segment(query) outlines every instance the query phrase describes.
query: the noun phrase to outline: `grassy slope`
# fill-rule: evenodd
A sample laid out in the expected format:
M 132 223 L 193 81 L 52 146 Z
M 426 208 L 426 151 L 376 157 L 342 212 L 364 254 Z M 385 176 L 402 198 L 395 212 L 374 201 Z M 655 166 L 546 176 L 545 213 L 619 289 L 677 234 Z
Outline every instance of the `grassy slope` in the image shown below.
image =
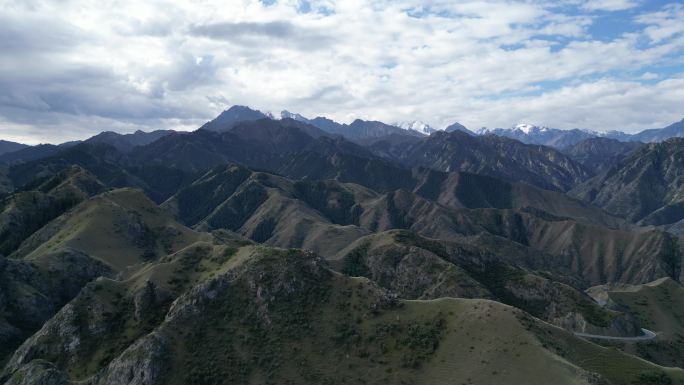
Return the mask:
M 51 178 L 36 181 L 29 187 L 6 197 L 0 202 L 0 253 L 6 255 L 14 251 L 24 240 L 51 220 L 62 214 L 72 207 L 88 198 L 105 190 L 104 186 L 94 177 L 83 169 L 77 166 L 73 166 L 66 169 Z
M 524 247 L 513 247 L 504 243 L 498 246 L 491 242 L 482 245 L 468 238 L 453 239 L 449 241 L 441 241 L 424 238 L 407 231 L 394 230 L 365 237 L 348 246 L 332 263 L 336 268 L 349 275 L 367 277 L 403 298 L 418 299 L 433 299 L 443 297 L 457 297 L 495 299 L 524 310 L 538 317 L 568 329 L 602 334 L 621 335 L 635 335 L 638 331 L 631 319 L 618 312 L 603 309 L 585 294 L 564 283 L 568 276 L 554 276 L 544 272 L 516 267 L 515 262 L 531 258 Z
M 113 276 L 119 273 L 130 274 L 160 257 L 197 241 L 211 239 L 211 235 L 197 233 L 177 223 L 168 215 L 137 190 L 122 189 L 108 192 L 87 200 L 53 221 L 29 237 L 8 260 L 0 260 L 0 342 L 4 346 L 0 351 L 0 362 L 25 339 L 36 331 L 66 303 L 76 296 L 85 284 L 99 276 Z M 65 184 L 61 183 L 53 191 L 62 191 Z
M 604 299 L 610 298 L 609 306 L 614 306 L 635 315 L 644 327 L 657 333 L 655 340 L 633 344 L 618 344 L 622 349 L 663 365 L 684 367 L 684 287 L 673 279 L 663 278 L 647 284 L 597 288 L 592 288 L 593 294 L 600 293 Z
M 99 195 L 80 205 L 65 215 L 52 222 L 26 240 L 12 256 L 34 262 L 39 265 L 49 256 L 65 250 L 84 253 L 118 271 L 124 270 L 133 265 L 147 262 L 193 242 L 207 237 L 176 223 L 171 216 L 159 208 L 140 191 L 132 189 L 119 189 Z
M 36 359 L 48 360 L 67 372 L 71 380 L 88 379 L 94 384 L 122 383 L 129 372 L 133 383 L 145 374 L 146 383 L 187 384 L 463 384 L 523 383 L 528 384 L 590 384 L 595 378 L 582 367 L 599 373 L 612 384 L 631 384 L 643 373 L 664 373 L 659 367 L 579 339 L 530 317 L 514 308 L 486 300 L 445 299 L 429 301 L 397 301 L 367 280 L 332 273 L 308 253 L 258 247 L 200 242 L 146 267 L 123 282 L 102 279 L 93 284 L 20 349 L 8 368 L 12 369 Z M 565 358 L 544 347 L 562 340 Z M 144 292 L 151 284 L 156 300 L 143 305 Z M 13 381 L 19 381 L 26 372 L 15 372 Z M 87 319 L 89 327 L 71 328 Z M 674 378 L 682 374 L 677 371 L 669 373 Z
M 124 189 L 106 193 L 87 201 L 30 238 L 16 254 L 43 269 L 62 260 L 54 256 L 60 251 L 79 251 L 123 273 L 123 282 L 102 278 L 88 286 L 18 350 L 4 372 L 18 380 L 32 373 L 21 369 L 41 359 L 64 371 L 72 379 L 112 385 L 127 378 L 129 368 L 141 368 L 151 383 L 399 383 L 453 383 L 454 378 L 462 383 L 498 383 L 503 378 L 529 383 L 589 383 L 591 377 L 576 365 L 599 372 L 614 384 L 627 384 L 645 372 L 663 372 L 657 366 L 587 343 L 535 319 L 527 319 L 520 310 L 486 300 L 445 299 L 432 301 L 400 301 L 364 278 L 350 278 L 328 270 L 325 263 L 308 253 L 252 246 L 223 234 L 214 237 L 182 227 L 136 190 Z M 620 375 L 585 363 L 584 358 L 596 356 L 609 363 L 609 368 L 620 366 L 630 369 Z M 583 351 L 565 360 L 543 347 L 552 345 L 545 338 L 558 342 L 565 349 Z

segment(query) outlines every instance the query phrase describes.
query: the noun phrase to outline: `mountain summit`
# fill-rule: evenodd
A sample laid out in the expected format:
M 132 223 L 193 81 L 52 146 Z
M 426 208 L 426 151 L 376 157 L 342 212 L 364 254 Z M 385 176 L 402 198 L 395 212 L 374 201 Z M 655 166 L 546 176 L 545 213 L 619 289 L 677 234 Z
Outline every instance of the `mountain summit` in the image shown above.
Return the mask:
M 534 125 L 526 123 L 520 123 L 511 128 L 514 130 L 519 130 L 523 132 L 528 135 L 534 132 L 543 132 L 548 131 L 548 127 L 541 127 Z
M 524 143 L 531 144 L 541 144 L 559 149 L 571 146 L 583 140 L 600 136 L 599 134 L 593 131 L 578 129 L 564 130 L 524 123 L 520 123 L 510 128 L 496 128 L 492 129 L 482 128 L 477 133 L 481 135 L 493 134 L 518 140 Z
M 410 122 L 405 122 L 395 123 L 394 125 L 401 128 L 408 130 L 412 130 L 421 133 L 425 135 L 429 135 L 437 131 L 437 130 L 422 121 L 415 120 Z
M 461 131 L 471 135 L 475 134 L 463 125 L 457 122 L 454 122 L 454 123 L 446 127 L 445 130 L 446 132 Z
M 220 132 L 227 131 L 233 128 L 236 124 L 247 121 L 253 121 L 270 117 L 260 111 L 252 109 L 246 106 L 236 105 L 222 112 L 219 116 L 202 126 L 201 129 Z

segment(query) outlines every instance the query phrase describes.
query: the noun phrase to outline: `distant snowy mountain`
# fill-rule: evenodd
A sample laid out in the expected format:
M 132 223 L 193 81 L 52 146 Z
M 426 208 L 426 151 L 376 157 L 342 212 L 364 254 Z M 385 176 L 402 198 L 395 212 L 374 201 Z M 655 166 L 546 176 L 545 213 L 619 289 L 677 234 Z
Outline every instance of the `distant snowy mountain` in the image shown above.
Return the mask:
M 290 112 L 286 110 L 284 110 L 280 112 L 281 119 L 287 119 L 287 118 L 303 122 L 309 123 L 311 121 L 300 114 Z
M 477 131 L 478 135 L 492 134 L 512 138 L 530 144 L 538 144 L 550 146 L 560 149 L 568 148 L 584 140 L 594 138 L 602 138 L 615 139 L 624 142 L 641 142 L 645 143 L 654 142 L 660 142 L 673 137 L 684 137 L 684 120 L 675 123 L 663 128 L 644 130 L 635 134 L 630 134 L 620 131 L 597 132 L 592 130 L 576 129 L 564 130 L 546 127 L 542 127 L 531 124 L 523 123 L 517 124 L 510 128 L 500 128 L 490 129 L 484 128 Z
M 672 137 L 684 137 L 684 120 L 663 128 L 646 130 L 635 134 L 630 134 L 619 131 L 598 132 L 584 129 L 560 129 L 526 123 L 518 123 L 509 128 L 499 128 L 489 129 L 484 127 L 474 132 L 469 130 L 459 123 L 452 124 L 445 128 L 445 132 L 461 131 L 473 135 L 495 135 L 511 138 L 529 144 L 545 145 L 559 149 L 565 149 L 585 140 L 595 138 L 605 138 L 614 139 L 625 142 L 659 142 Z M 355 141 L 363 141 L 379 138 L 390 135 L 411 136 L 421 138 L 440 130 L 418 120 L 390 124 L 374 121 L 356 120 L 350 124 L 342 124 L 324 117 L 317 117 L 313 119 L 306 118 L 300 114 L 283 110 L 280 114 L 281 119 L 291 119 L 312 125 L 329 133 L 340 135 Z M 201 128 L 219 131 L 228 130 L 238 122 L 256 120 L 264 118 L 274 119 L 270 113 L 265 113 L 242 106 L 233 106 Z
M 401 128 L 407 130 L 413 130 L 425 135 L 429 135 L 438 130 L 425 123 L 420 121 L 416 121 L 406 122 L 402 122 L 393 124 L 393 125 Z
M 525 123 L 521 123 L 516 125 L 513 129 L 515 130 L 519 130 L 523 132 L 528 135 L 529 135 L 536 132 L 545 132 L 549 130 L 549 128 L 547 127 L 541 127 L 530 124 Z
M 499 128 L 491 129 L 483 128 L 478 131 L 478 133 L 483 134 L 493 133 L 498 134 L 503 134 L 509 132 L 507 136 L 516 135 L 534 135 L 540 133 L 547 132 L 552 129 L 544 126 L 537 126 L 532 124 L 526 123 L 520 123 L 515 125 L 510 128 Z
M 549 146 L 561 149 L 570 146 L 583 140 L 599 136 L 599 134 L 593 131 L 578 129 L 564 130 L 552 128 L 525 123 L 520 123 L 510 128 L 499 128 L 491 129 L 483 128 L 476 132 L 480 135 L 492 134 L 512 138 L 528 144 L 537 144 Z
M 281 111 L 281 119 L 289 118 L 312 125 L 322 130 L 332 134 L 341 135 L 353 141 L 365 141 L 391 135 L 395 135 L 419 137 L 425 135 L 423 131 L 399 127 L 395 125 L 391 125 L 376 121 L 369 121 L 357 119 L 350 124 L 341 124 L 324 117 L 317 117 L 313 119 L 309 119 L 297 113 L 293 113 L 286 110 Z M 431 129 L 428 125 L 421 126 L 417 122 L 415 126 L 420 127 L 424 130 Z

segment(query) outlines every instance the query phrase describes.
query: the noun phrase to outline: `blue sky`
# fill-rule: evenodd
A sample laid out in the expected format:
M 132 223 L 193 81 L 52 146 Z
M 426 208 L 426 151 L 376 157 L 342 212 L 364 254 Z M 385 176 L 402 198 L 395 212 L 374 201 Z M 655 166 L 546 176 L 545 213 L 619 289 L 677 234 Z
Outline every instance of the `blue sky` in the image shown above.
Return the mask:
M 137 1 L 131 0 L 0 0 L 0 138 L 33 143 L 79 139 L 104 130 L 125 132 L 166 128 L 192 130 L 233 104 L 242 104 L 277 114 L 282 108 L 311 117 L 322 115 L 344 122 L 359 118 L 396 122 L 420 120 L 440 129 L 456 121 L 470 128 L 507 127 L 523 122 L 560 128 L 633 131 L 664 126 L 684 117 L 684 2 L 631 0 L 490 1 L 418 0 L 268 0 Z

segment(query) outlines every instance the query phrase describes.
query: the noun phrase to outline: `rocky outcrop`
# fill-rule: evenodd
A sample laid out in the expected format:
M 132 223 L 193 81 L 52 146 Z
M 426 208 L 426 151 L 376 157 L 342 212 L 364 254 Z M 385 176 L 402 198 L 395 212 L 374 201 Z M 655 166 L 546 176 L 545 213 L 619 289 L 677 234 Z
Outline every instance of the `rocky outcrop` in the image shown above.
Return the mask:
M 0 362 L 24 340 L 37 330 L 66 303 L 76 296 L 84 285 L 97 277 L 111 274 L 111 270 L 99 262 L 82 253 L 74 252 L 61 252 L 46 256 L 49 268 L 38 266 L 28 262 L 0 257 Z
M 12 375 L 4 385 L 67 385 L 71 384 L 66 375 L 55 367 L 55 365 L 49 362 L 41 360 L 35 360 L 23 366 Z
M 477 298 L 494 298 L 488 289 L 472 278 L 462 269 L 454 264 L 447 262 L 431 251 L 418 247 L 389 242 L 385 244 L 382 239 L 372 245 L 370 240 L 360 242 L 359 246 L 345 255 L 340 263 L 340 270 L 346 274 L 353 276 L 363 276 L 368 278 L 389 290 L 398 294 L 401 298 L 414 299 L 432 299 L 446 297 Z
M 92 380 L 88 381 L 88 385 L 142 385 L 159 384 L 163 383 L 162 379 L 168 369 L 168 348 L 165 337 L 155 332 L 137 341 L 109 364 L 106 368 L 96 375 Z

